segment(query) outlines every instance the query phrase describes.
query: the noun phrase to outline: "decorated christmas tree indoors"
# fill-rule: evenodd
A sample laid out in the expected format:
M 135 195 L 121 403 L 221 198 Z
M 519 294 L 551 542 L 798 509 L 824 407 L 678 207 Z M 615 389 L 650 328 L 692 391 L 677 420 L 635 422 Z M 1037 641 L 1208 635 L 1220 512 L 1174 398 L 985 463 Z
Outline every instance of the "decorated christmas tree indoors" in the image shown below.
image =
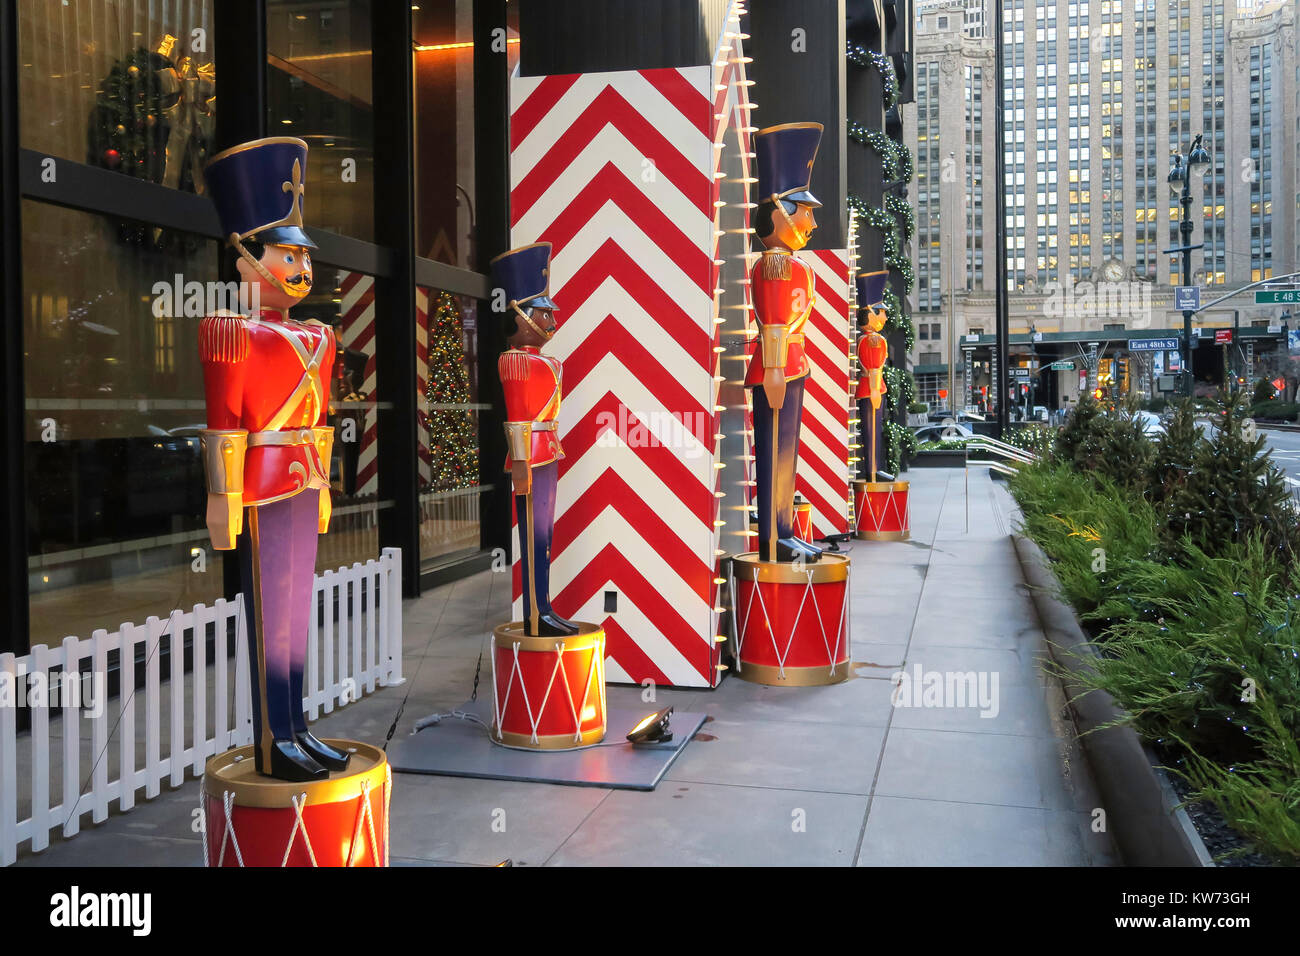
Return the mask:
M 431 475 L 431 486 L 433 491 L 446 491 L 476 486 L 479 480 L 477 429 L 474 412 L 469 406 L 472 400 L 468 368 L 465 361 L 462 314 L 453 294 L 443 292 L 436 295 L 429 336 L 429 369 L 426 396 L 429 408 Z

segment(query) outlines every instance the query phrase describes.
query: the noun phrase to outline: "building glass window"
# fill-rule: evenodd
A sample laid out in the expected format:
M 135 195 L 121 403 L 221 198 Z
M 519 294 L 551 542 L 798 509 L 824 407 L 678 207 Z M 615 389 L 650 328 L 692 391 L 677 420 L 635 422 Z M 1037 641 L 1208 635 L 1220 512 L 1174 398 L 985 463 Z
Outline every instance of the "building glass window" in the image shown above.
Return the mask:
M 141 0 L 27 0 L 19 5 L 20 93 L 20 139 L 22 147 L 192 192 L 202 192 L 202 168 L 211 150 L 217 90 L 212 48 L 214 0 L 175 0 L 166 4 Z
M 475 245 L 475 182 L 472 14 L 472 0 L 426 0 L 413 8 L 415 175 L 416 213 L 416 252 L 419 256 L 471 269 L 479 268 Z
M 197 338 L 199 316 L 186 316 L 175 282 L 217 278 L 217 242 L 185 234 L 174 234 L 29 200 L 23 204 L 24 310 L 27 508 L 31 643 L 55 644 L 68 634 L 88 636 L 92 631 L 222 597 L 222 564 L 210 550 L 204 519 L 206 500 L 198 437 L 206 416 Z
M 310 227 L 369 241 L 374 239 L 374 138 L 371 81 L 370 0 L 354 0 L 304 3 L 299 0 L 267 0 L 267 128 L 269 135 L 292 135 L 307 141 L 309 148 L 304 217 Z
M 419 468 L 420 550 L 422 567 L 436 566 L 480 550 L 480 453 L 479 412 L 491 406 L 480 404 L 477 371 L 479 300 L 421 287 L 417 289 L 417 408 L 421 409 L 417 432 Z

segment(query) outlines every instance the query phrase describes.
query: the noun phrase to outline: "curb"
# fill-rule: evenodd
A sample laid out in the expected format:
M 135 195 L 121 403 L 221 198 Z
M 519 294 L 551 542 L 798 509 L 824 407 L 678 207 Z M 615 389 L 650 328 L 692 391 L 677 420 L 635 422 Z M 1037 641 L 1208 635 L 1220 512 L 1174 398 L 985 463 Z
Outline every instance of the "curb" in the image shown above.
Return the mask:
M 1053 660 L 1066 672 L 1059 678 L 1072 714 L 1081 745 L 1105 805 L 1112 837 L 1126 866 L 1214 866 L 1213 861 L 1165 775 L 1133 729 L 1125 725 L 1100 728 L 1124 716 L 1124 712 L 1105 691 L 1086 691 L 1076 675 L 1091 666 L 1087 661 L 1098 653 L 1083 631 L 1072 609 L 1057 596 L 1057 583 L 1045 555 L 1032 540 L 1013 533 L 1013 543 Z

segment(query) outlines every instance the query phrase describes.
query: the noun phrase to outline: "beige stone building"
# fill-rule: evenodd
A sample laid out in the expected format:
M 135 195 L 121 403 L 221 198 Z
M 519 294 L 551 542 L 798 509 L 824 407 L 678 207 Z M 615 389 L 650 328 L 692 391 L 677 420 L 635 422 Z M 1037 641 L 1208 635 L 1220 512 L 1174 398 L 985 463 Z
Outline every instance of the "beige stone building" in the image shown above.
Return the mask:
M 1195 134 L 1202 133 L 1212 161 L 1192 184 L 1194 226 L 1193 284 L 1201 287 L 1204 304 L 1244 284 L 1300 270 L 1300 72 L 1294 51 L 1300 0 L 1273 0 L 1244 7 L 1222 0 L 1099 0 L 1090 2 L 1003 0 L 1006 83 L 1007 239 L 1012 381 L 1034 388 L 1017 390 L 1016 401 L 1058 406 L 1094 384 L 1156 394 L 1179 355 L 1129 340 L 1163 340 L 1183 328 L 1172 287 L 1181 284 L 1181 258 L 1161 252 L 1178 244 L 1179 203 L 1167 180 L 1173 151 L 1187 153 Z M 919 6 L 916 36 L 915 103 L 905 106 L 904 123 L 917 161 L 911 192 L 918 220 L 912 247 L 917 279 L 911 310 L 919 332 L 911 357 L 924 398 L 935 402 L 951 376 L 958 403 L 978 401 L 993 376 L 991 342 L 995 326 L 995 71 L 989 0 L 942 0 Z M 1249 293 L 1198 313 L 1194 325 L 1207 330 L 1191 359 L 1196 378 L 1206 383 L 1268 371 L 1267 353 L 1286 343 L 1280 328 L 1297 326 L 1289 305 L 1257 306 Z M 1231 344 L 1214 344 L 1214 328 L 1242 327 Z

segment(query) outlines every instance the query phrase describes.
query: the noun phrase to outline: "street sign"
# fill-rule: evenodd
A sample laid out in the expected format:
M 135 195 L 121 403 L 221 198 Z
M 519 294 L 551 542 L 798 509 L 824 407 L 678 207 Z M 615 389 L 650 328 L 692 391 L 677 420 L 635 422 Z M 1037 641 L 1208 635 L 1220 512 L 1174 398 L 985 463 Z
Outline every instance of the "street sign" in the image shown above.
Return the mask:
M 1050 370 L 1057 371 L 1071 371 L 1075 369 L 1075 362 L 1066 360 L 1054 362 L 1050 365 Z
M 1229 329 L 1216 329 L 1214 339 L 1216 345 L 1230 344 L 1233 340 L 1233 330 Z
M 1128 344 L 1129 351 L 1168 351 L 1177 350 L 1180 344 L 1177 339 L 1129 339 Z
M 1176 390 L 1177 384 L 1177 376 L 1171 375 L 1161 375 L 1158 379 L 1158 390 L 1164 392 L 1171 392 Z
M 1196 311 L 1200 309 L 1200 286 L 1177 286 L 1175 290 L 1175 309 L 1179 311 Z
M 1012 378 L 1028 378 L 1030 375 L 1030 370 L 1027 368 L 1011 368 L 1009 371 Z
M 1257 290 L 1254 294 L 1255 304 L 1289 304 L 1300 303 L 1300 290 Z
M 1279 323 L 1278 325 L 1267 325 L 1267 332 L 1270 334 L 1280 334 L 1282 331 L 1282 327 Z

